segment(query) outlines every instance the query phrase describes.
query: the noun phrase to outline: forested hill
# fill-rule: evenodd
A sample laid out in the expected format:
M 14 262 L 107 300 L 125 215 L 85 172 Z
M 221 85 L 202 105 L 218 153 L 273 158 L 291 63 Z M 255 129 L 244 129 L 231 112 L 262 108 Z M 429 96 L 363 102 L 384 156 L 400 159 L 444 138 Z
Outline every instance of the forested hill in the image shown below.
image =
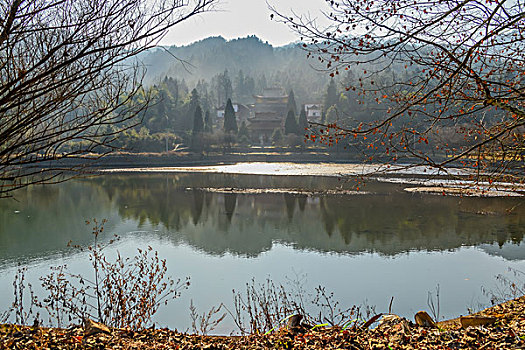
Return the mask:
M 320 98 L 325 91 L 329 78 L 327 72 L 320 72 L 315 69 L 316 61 L 312 59 L 307 59 L 306 54 L 298 44 L 292 44 L 282 47 L 275 47 L 262 41 L 254 36 L 227 41 L 221 37 L 211 37 L 187 46 L 178 47 L 158 48 L 142 57 L 142 62 L 146 65 L 147 71 L 145 81 L 147 85 L 156 84 L 166 76 L 186 81 L 189 86 L 193 86 L 200 80 L 210 81 L 215 76 L 227 70 L 234 83 L 240 72 L 254 80 L 254 92 L 258 92 L 261 86 L 267 85 L 280 85 L 287 90 L 293 88 L 297 95 L 307 98 Z
M 135 127 L 119 135 L 116 146 L 142 152 L 161 152 L 181 144 L 199 152 L 223 148 L 228 144 L 221 135 L 224 130 L 224 122 L 215 117 L 218 109 L 225 108 L 227 101 L 248 105 L 254 104 L 254 96 L 263 93 L 264 88 L 278 86 L 294 97 L 291 110 L 302 109 L 305 104 L 321 104 L 323 108 L 322 120 L 327 123 L 336 123 L 340 126 L 347 128 L 382 118 L 391 105 L 388 100 L 381 103 L 375 94 L 362 94 L 349 87 L 358 85 L 362 70 L 367 68 L 366 64 L 361 64 L 330 78 L 329 72 L 323 70 L 316 58 L 307 59 L 307 54 L 299 44 L 275 47 L 263 42 L 255 36 L 227 41 L 221 37 L 213 37 L 182 47 L 156 48 L 139 57 L 148 69 L 143 86 L 133 98 L 140 104 L 150 98 L 151 104 Z M 390 85 L 398 76 L 403 75 L 403 82 L 419 71 L 409 67 L 404 69 L 392 66 L 386 68 L 374 78 Z M 277 145 L 295 145 L 302 135 L 296 127 L 291 126 L 288 130 L 295 129 L 298 138 L 282 136 L 291 133 L 284 128 L 275 128 L 271 143 Z M 245 145 L 260 144 L 259 140 L 251 138 L 249 125 L 239 124 L 234 141 Z M 440 129 L 440 135 L 447 138 L 449 145 L 458 146 L 464 143 L 463 136 L 459 137 L 453 126 Z M 296 112 L 294 124 L 292 114 L 289 125 L 297 124 L 299 116 Z M 357 140 L 359 148 L 366 147 L 368 142 Z M 192 135 L 200 135 L 205 129 L 207 134 L 198 140 Z M 403 121 L 392 127 L 403 128 Z M 393 93 L 405 94 L 404 89 Z M 418 147 L 432 147 L 426 144 Z M 345 146 L 337 146 L 340 151 Z

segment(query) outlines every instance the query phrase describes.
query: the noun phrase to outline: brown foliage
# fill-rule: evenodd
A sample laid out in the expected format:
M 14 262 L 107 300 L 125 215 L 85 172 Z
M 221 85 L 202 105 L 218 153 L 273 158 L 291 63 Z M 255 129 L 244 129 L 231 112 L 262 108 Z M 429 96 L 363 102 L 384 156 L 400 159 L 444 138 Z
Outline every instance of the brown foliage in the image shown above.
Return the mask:
M 169 28 L 196 14 L 209 10 L 217 0 L 152 1 L 144 0 L 119 0 L 97 1 L 75 0 L 4 1 L 0 7 L 3 20 L 0 36 L 0 197 L 7 196 L 14 190 L 32 183 L 49 183 L 63 180 L 58 176 L 69 170 L 81 170 L 83 166 L 72 167 L 58 161 L 67 158 L 80 158 L 82 165 L 89 158 L 95 158 L 90 152 L 104 153 L 108 152 L 116 135 L 139 121 L 135 117 L 140 116 L 149 103 L 149 96 L 138 97 L 142 73 L 133 57 L 156 45 Z M 75 147 L 64 147 L 71 142 Z
M 105 249 L 112 244 L 118 237 L 104 244 L 99 242 L 99 235 L 103 233 L 105 220 L 100 223 L 94 220 L 93 231 L 94 244 L 86 248 L 93 268 L 93 279 L 84 275 L 71 273 L 66 265 L 51 267 L 51 273 L 40 278 L 43 288 L 48 294 L 41 300 L 35 296 L 30 285 L 25 284 L 25 269 L 20 269 L 13 284 L 15 298 L 12 309 L 3 317 L 6 321 L 10 313 L 15 312 L 15 323 L 27 324 L 33 316 L 36 324 L 40 324 L 40 314 L 36 310 L 47 310 L 50 323 L 60 327 L 71 323 L 94 319 L 108 326 L 122 328 L 127 327 L 136 331 L 148 326 L 159 307 L 180 296 L 181 290 L 189 287 L 189 278 L 175 281 L 167 275 L 166 261 L 159 258 L 158 253 L 150 247 L 139 249 L 134 257 L 122 257 L 117 250 L 115 259 L 111 259 L 106 256 Z M 29 310 L 23 299 L 26 286 L 30 290 Z M 78 249 L 84 249 L 79 246 L 73 246 Z
M 321 28 L 307 16 L 278 14 L 280 20 L 289 24 L 301 38 L 309 57 L 317 58 L 333 77 L 350 71 L 356 78 L 353 84 L 343 86 L 348 91 L 354 91 L 361 102 L 374 100 L 382 115 L 377 121 L 345 124 L 314 125 L 309 139 L 331 145 L 341 142 L 348 146 L 356 146 L 367 161 L 397 162 L 402 159 L 443 169 L 453 165 L 468 169 L 472 178 L 492 185 L 498 180 L 523 182 L 525 143 L 525 40 L 525 14 L 523 1 L 462 1 L 363 0 L 357 1 L 326 1 L 332 9 L 326 14 L 331 26 Z M 454 136 L 445 134 L 446 130 L 453 130 Z

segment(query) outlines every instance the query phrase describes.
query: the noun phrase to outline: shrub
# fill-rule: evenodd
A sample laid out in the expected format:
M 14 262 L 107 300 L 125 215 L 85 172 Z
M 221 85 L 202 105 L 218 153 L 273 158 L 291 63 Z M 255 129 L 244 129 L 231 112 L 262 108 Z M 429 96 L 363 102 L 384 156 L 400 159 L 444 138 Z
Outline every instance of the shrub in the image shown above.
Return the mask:
M 93 270 L 93 278 L 71 273 L 66 265 L 52 267 L 49 274 L 40 278 L 43 288 L 48 295 L 40 302 L 31 291 L 31 307 L 28 313 L 24 313 L 22 300 L 24 288 L 24 269 L 19 269 L 15 282 L 16 322 L 24 323 L 32 315 L 34 306 L 46 310 L 50 317 L 50 323 L 54 321 L 60 328 L 67 323 L 82 321 L 88 318 L 97 320 L 111 327 L 138 329 L 146 327 L 160 306 L 180 296 L 181 290 L 189 287 L 189 278 L 175 281 L 167 275 L 166 261 L 159 258 L 158 253 L 149 246 L 145 249 L 138 249 L 138 253 L 133 258 L 123 258 L 118 251 L 115 260 L 106 257 L 104 250 L 118 239 L 117 236 L 105 244 L 99 243 L 99 235 L 103 232 L 106 221 L 93 220 L 93 232 L 94 243 L 87 248 L 89 257 Z M 79 246 L 71 245 L 77 249 L 84 250 Z

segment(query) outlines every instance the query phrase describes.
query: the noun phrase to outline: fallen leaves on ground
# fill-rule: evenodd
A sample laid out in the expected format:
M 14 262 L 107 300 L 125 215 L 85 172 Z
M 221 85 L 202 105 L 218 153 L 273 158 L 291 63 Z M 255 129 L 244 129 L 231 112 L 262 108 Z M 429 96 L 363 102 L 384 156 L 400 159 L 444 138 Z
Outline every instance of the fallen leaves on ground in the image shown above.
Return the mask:
M 339 328 L 318 328 L 305 332 L 294 332 L 284 328 L 268 335 L 232 336 L 205 336 L 181 334 L 167 329 L 148 329 L 135 332 L 130 330 L 113 329 L 110 334 L 100 333 L 88 336 L 80 325 L 66 329 L 20 326 L 8 324 L 0 325 L 0 349 L 207 349 L 211 350 L 232 349 L 406 349 L 509 349 L 525 347 L 525 296 L 487 309 L 476 315 L 495 317 L 499 320 L 489 325 L 462 329 L 458 319 L 438 323 L 438 328 L 420 327 L 410 321 L 398 317 L 386 318 L 384 323 L 372 329 L 357 328 L 343 330 Z

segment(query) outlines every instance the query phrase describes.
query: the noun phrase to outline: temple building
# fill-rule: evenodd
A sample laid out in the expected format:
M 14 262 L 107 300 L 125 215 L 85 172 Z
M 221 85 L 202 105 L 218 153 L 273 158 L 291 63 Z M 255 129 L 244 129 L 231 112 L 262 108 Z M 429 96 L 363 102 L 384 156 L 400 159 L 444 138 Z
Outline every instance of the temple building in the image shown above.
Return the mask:
M 253 140 L 258 141 L 262 144 L 266 144 L 270 143 L 271 137 L 275 129 L 283 129 L 287 111 L 288 95 L 285 94 L 282 88 L 276 87 L 264 89 L 263 94 L 261 95 L 254 95 L 255 101 L 255 106 L 253 115 L 249 120 L 250 124 L 249 126 Z
M 304 107 L 306 114 L 307 119 L 309 122 L 313 122 L 320 123 L 322 118 L 322 114 L 323 106 L 320 104 L 305 104 Z

